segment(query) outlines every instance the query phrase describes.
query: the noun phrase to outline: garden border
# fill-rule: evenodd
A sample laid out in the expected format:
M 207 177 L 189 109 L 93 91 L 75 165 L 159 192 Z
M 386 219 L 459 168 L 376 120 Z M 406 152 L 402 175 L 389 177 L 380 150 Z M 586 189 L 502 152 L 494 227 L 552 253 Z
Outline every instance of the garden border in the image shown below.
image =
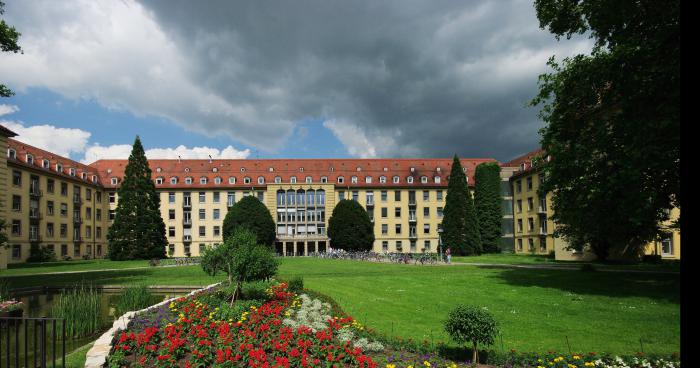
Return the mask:
M 99 368 L 104 367 L 107 357 L 111 351 L 112 347 L 112 343 L 115 335 L 118 331 L 125 330 L 132 318 L 139 314 L 144 313 L 170 303 L 177 299 L 181 298 L 181 296 L 168 299 L 140 310 L 127 312 L 115 320 L 112 327 L 97 339 L 92 347 L 87 353 L 84 368 Z M 191 291 L 186 297 L 192 296 L 196 294 L 216 287 L 223 283 L 219 282 L 196 290 Z

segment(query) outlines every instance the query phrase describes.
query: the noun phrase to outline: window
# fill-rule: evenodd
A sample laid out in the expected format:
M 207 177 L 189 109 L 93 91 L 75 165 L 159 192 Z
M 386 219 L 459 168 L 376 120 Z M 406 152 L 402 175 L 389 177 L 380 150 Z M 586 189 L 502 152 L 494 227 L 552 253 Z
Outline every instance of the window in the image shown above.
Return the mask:
M 387 196 L 388 192 L 384 190 L 383 191 L 382 190 L 380 194 L 381 196 L 381 200 L 382 202 L 386 202 L 387 200 Z
M 321 183 L 326 183 L 328 182 L 328 178 L 326 176 L 322 176 L 321 179 Z
M 290 179 L 290 183 L 295 184 L 297 183 L 297 177 L 295 176 L 291 176 Z
M 345 192 L 343 191 L 339 191 L 339 200 L 341 200 L 341 201 L 345 199 Z
M 63 196 L 67 196 L 68 194 L 68 184 L 64 182 L 61 182 L 61 195 Z
M 204 244 L 199 244 L 199 248 L 198 250 L 200 255 L 201 255 L 205 252 L 206 248 L 206 245 Z
M 383 218 L 387 218 L 388 216 L 388 209 L 386 207 L 382 207 L 381 210 L 381 217 Z
M 52 179 L 47 179 L 47 192 L 50 193 L 54 193 L 55 189 L 55 181 Z
M 113 178 L 115 177 L 111 178 L 111 185 L 117 185 L 118 183 L 118 178 Z
M 515 182 L 516 186 L 516 193 L 521 193 L 522 191 L 522 180 L 518 180 Z
M 534 230 L 534 220 L 531 216 L 529 219 L 528 217 L 528 231 L 530 231 Z
M 380 183 L 384 184 L 385 182 L 386 184 L 386 177 L 384 176 L 380 176 Z
M 80 255 L 80 245 L 76 245 L 78 244 L 74 245 L 74 257 L 79 257 Z
M 13 195 L 12 198 L 12 210 L 15 211 L 21 211 L 21 196 L 17 195 Z
M 60 208 L 60 213 L 61 217 L 67 217 L 68 209 L 68 207 L 66 203 L 61 203 Z
M 102 197 L 102 193 L 99 191 L 98 191 L 94 194 L 96 194 L 96 202 L 101 203 Z
M 442 201 L 443 199 L 443 192 L 442 190 L 438 190 L 436 193 L 437 199 L 437 201 Z
M 427 190 L 424 190 L 423 193 L 423 201 L 429 201 L 429 193 L 431 193 Z
M 176 231 L 174 226 L 170 226 L 168 229 L 168 236 L 171 237 L 175 237 L 176 235 Z
M 438 218 L 443 218 L 444 214 L 443 211 L 443 207 L 437 207 L 437 214 Z
M 17 260 L 22 258 L 21 253 L 21 245 L 16 244 L 12 246 L 12 258 Z
M 208 180 L 208 178 L 206 177 L 200 177 L 200 181 L 199 179 L 200 184 L 205 185 L 203 184 L 207 184 Z
M 385 252 L 389 251 L 388 250 L 388 241 L 382 241 L 382 250 Z
M 21 234 L 21 220 L 12 220 L 11 234 L 14 236 L 20 236 Z
M 168 202 L 169 204 L 173 204 L 177 201 L 176 200 L 175 192 L 169 192 L 168 195 Z
M 12 159 L 16 159 L 16 151 L 13 149 L 8 149 L 8 158 Z
M 227 195 L 227 206 L 230 207 L 234 205 L 235 201 L 235 192 L 228 192 Z
M 161 177 L 156 178 L 156 182 L 155 180 L 156 185 L 162 185 L 163 183 L 163 178 Z
M 33 165 L 34 161 L 33 155 L 29 154 L 27 154 L 26 157 L 26 161 L 28 164 Z
M 220 203 L 220 192 L 213 192 L 213 203 Z
M 533 189 L 533 181 L 532 177 L 528 177 L 527 179 L 526 177 L 527 186 L 527 190 L 530 191 Z
M 533 197 L 528 197 L 527 199 L 528 211 L 532 211 L 534 204 Z
M 395 207 L 395 218 L 400 218 L 401 216 L 401 207 Z
M 22 182 L 22 176 L 21 172 L 17 170 L 13 170 L 12 175 L 12 181 L 13 185 L 17 186 L 21 186 Z
M 50 167 L 50 161 L 46 159 L 43 159 L 42 162 L 42 167 L 45 169 L 49 169 Z
M 60 164 L 56 164 L 55 167 L 57 172 L 62 173 L 63 173 L 63 166 Z
M 358 180 L 357 176 L 352 176 L 351 178 L 351 182 L 352 184 L 356 184 L 358 181 Z
M 177 177 L 171 177 L 170 180 L 170 184 L 173 185 L 177 184 L 177 179 L 178 181 Z
M 516 213 L 521 213 L 522 211 L 522 201 L 523 200 L 519 199 L 517 200 L 516 201 Z
M 258 184 L 264 184 L 265 182 L 265 180 L 263 176 L 259 176 L 257 180 Z
M 199 226 L 199 236 L 202 237 L 206 236 L 206 227 L 204 226 Z
M 359 192 L 357 191 L 352 191 L 352 200 L 356 201 L 357 202 L 359 198 Z
M 236 178 L 234 177 L 229 177 L 228 180 L 229 184 L 235 184 L 236 182 Z
M 206 199 L 206 192 L 199 192 L 199 203 L 205 203 Z
M 414 177 L 410 176 L 408 177 L 407 178 L 407 183 L 412 184 L 413 182 L 413 178 Z
M 395 191 L 394 192 L 394 198 L 395 196 L 394 200 L 397 201 L 401 201 L 401 191 L 397 190 Z
M 206 210 L 204 209 L 199 209 L 199 220 L 205 220 L 206 218 Z
M 85 192 L 86 200 L 90 201 L 92 198 L 92 190 L 88 188 L 86 188 Z
M 400 181 L 400 177 L 398 176 L 393 176 L 392 182 L 395 184 L 399 183 Z
M 97 228 L 96 226 L 96 239 L 101 239 L 102 237 L 102 228 L 98 226 Z
M 213 235 L 216 237 L 222 236 L 221 235 L 220 225 L 219 227 L 218 225 L 213 227 Z
M 68 237 L 67 236 L 68 227 L 67 224 L 60 224 L 60 234 L 59 232 L 60 237 L 64 238 Z
M 95 217 L 96 221 L 101 221 L 101 209 L 96 209 L 96 212 Z
M 427 184 L 428 182 L 428 177 L 426 176 L 421 176 L 421 183 L 423 184 Z
M 523 224 L 522 219 L 518 219 L 517 222 L 517 231 L 518 233 L 522 233 L 523 231 Z
M 424 251 L 430 251 L 431 249 L 431 241 L 429 240 L 425 240 L 424 243 Z
M 47 214 L 49 215 L 53 215 L 54 213 L 54 202 L 52 201 L 47 201 Z
M 168 218 L 170 220 L 175 220 L 176 218 L 176 214 L 174 209 L 170 209 L 169 211 Z
M 430 225 L 428 224 L 424 224 L 423 228 L 424 230 L 424 234 L 429 234 L 430 232 Z
M 372 177 L 370 176 L 366 176 L 365 179 L 365 183 L 372 183 Z
M 193 181 L 191 177 L 185 177 L 185 184 L 189 185 L 192 184 L 192 180 Z
M 424 207 L 423 210 L 423 214 L 424 218 L 429 218 L 430 214 L 430 210 L 429 207 Z
M 214 209 L 213 212 L 213 219 L 215 220 L 219 220 L 220 218 L 220 209 Z
M 340 184 L 344 183 L 344 177 L 340 176 L 337 178 L 337 182 Z
M 382 224 L 381 227 L 381 231 L 382 235 L 387 235 L 388 233 L 388 225 L 386 224 Z
M 395 227 L 395 233 L 396 235 L 400 235 L 401 233 L 401 224 L 396 224 Z
M 108 199 L 109 203 L 115 203 L 116 199 L 116 193 L 112 192 L 108 194 Z
M 282 181 L 281 177 L 280 176 L 276 176 L 274 179 L 274 181 L 276 184 L 280 184 Z
M 517 243 L 517 247 L 518 251 L 522 251 L 523 249 L 522 239 L 518 239 Z
M 214 182 L 216 185 L 220 185 L 222 181 L 222 179 L 221 178 L 217 176 L 216 178 L 215 176 Z
M 396 243 L 396 250 L 398 251 L 402 251 L 402 242 L 401 240 L 397 240 Z
M 434 183 L 439 184 L 441 182 L 441 178 L 439 176 L 435 176 L 434 179 Z
M 661 241 L 661 249 L 662 255 L 667 256 L 669 256 L 673 255 L 673 243 L 671 238 L 666 238 Z
M 251 178 L 249 177 L 244 177 L 244 184 L 250 184 L 251 182 Z
M 305 177 L 305 181 L 307 184 L 311 184 L 312 182 L 312 178 L 311 176 L 307 176 Z
M 528 238 L 528 250 L 530 251 L 534 251 L 534 240 L 532 238 Z

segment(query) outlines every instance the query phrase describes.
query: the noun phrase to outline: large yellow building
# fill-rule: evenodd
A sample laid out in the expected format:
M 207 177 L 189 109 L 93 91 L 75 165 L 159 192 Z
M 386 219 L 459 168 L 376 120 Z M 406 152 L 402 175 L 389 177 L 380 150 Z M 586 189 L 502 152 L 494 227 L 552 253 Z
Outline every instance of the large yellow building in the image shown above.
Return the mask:
M 553 233 L 556 225 L 551 219 L 553 214 L 552 205 L 552 194 L 548 193 L 544 196 L 539 196 L 538 189 L 544 178 L 542 166 L 535 163 L 538 159 L 546 162 L 549 158 L 542 149 L 534 150 L 501 165 L 503 170 L 507 168 L 515 169 L 510 178 L 513 196 L 513 220 L 515 239 L 515 252 L 525 254 L 554 254 L 557 260 L 591 260 L 596 257 L 589 251 L 577 251 L 568 249 L 568 243 L 561 238 L 555 237 Z M 665 259 L 680 259 L 680 231 L 672 230 L 669 237 L 652 242 L 646 245 L 644 253 L 659 255 Z M 670 214 L 671 221 L 679 217 L 680 210 L 676 208 Z

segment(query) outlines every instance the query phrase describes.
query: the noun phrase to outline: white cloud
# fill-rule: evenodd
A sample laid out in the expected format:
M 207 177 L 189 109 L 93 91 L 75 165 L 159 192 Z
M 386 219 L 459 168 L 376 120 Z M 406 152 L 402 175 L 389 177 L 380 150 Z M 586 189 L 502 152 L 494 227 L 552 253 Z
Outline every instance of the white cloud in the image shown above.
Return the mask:
M 13 113 L 19 111 L 19 108 L 15 105 L 0 104 L 0 116 L 8 115 Z
M 230 145 L 221 150 L 216 148 L 203 146 L 189 148 L 183 145 L 172 148 L 152 148 L 145 151 L 147 158 L 152 159 L 176 159 L 179 157 L 183 159 L 208 159 L 210 155 L 214 159 L 242 159 L 247 158 L 250 154 L 250 149 L 238 150 Z M 100 159 L 127 159 L 130 155 L 132 146 L 127 144 L 117 145 L 103 146 L 96 144 L 89 147 L 85 150 L 85 156 L 81 161 L 86 164 L 94 162 Z
M 372 158 L 387 155 L 388 152 L 399 152 L 405 156 L 418 155 L 418 151 L 409 146 L 398 146 L 394 137 L 400 137 L 402 133 L 398 130 L 394 132 L 393 136 L 388 136 L 375 131 L 370 137 L 357 125 L 343 120 L 335 119 L 324 121 L 323 126 L 331 131 L 334 135 L 346 148 L 349 154 L 356 157 L 365 158 Z
M 92 133 L 80 129 L 68 128 L 62 128 L 47 124 L 40 125 L 26 126 L 20 122 L 8 121 L 0 120 L 1 124 L 18 134 L 16 140 L 32 145 L 59 155 L 67 157 L 72 153 L 79 153 L 83 152 Z

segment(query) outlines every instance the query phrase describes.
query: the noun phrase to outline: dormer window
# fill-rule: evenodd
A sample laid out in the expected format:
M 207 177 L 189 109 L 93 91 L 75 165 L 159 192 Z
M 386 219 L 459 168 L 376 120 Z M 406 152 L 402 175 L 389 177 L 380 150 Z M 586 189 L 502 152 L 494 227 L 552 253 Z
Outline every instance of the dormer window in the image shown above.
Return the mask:
M 352 184 L 356 184 L 358 181 L 358 180 L 357 176 L 352 176 L 351 178 L 351 182 Z
M 27 154 L 26 157 L 26 162 L 29 164 L 33 164 L 34 162 L 33 156 L 31 154 Z
M 343 176 L 339 176 L 337 179 L 337 180 L 339 184 L 343 184 L 344 182 L 344 178 Z
M 71 176 L 75 176 L 76 174 L 76 170 L 75 168 L 71 168 L 69 169 L 69 173 Z
M 326 183 L 328 182 L 328 178 L 326 176 L 322 176 L 321 179 L 321 183 Z
M 410 167 L 410 172 L 413 173 L 415 172 L 415 167 Z
M 178 179 L 176 178 L 178 177 L 171 177 L 170 180 L 170 184 L 174 185 L 177 184 Z
M 334 167 L 331 166 L 329 169 L 330 172 L 333 172 L 334 171 Z
M 274 172 L 274 168 L 273 167 L 269 167 L 268 171 L 270 172 Z
M 235 184 L 236 182 L 236 178 L 231 176 L 231 177 L 228 178 L 228 183 L 231 184 Z
M 263 176 L 259 176 L 257 181 L 259 185 L 260 184 L 264 184 L 265 180 Z
M 407 178 L 407 183 L 412 184 L 414 180 L 415 179 L 411 176 L 410 176 L 408 177 Z
M 199 181 L 201 185 L 203 185 L 207 184 L 208 179 L 206 178 L 208 177 L 200 177 L 200 181 Z
M 161 167 L 157 167 L 156 170 L 156 172 L 160 173 L 161 171 L 162 173 L 162 168 Z
M 185 178 L 185 184 L 190 185 L 191 185 L 193 181 L 192 177 L 189 177 L 189 176 Z
M 386 176 L 380 176 L 380 179 L 379 180 L 381 184 L 385 184 L 387 179 Z
M 218 173 L 218 169 L 219 168 L 216 167 L 212 168 L 212 172 L 216 173 L 217 171 Z
M 307 184 L 311 184 L 312 182 L 312 178 L 311 176 L 307 176 L 305 179 L 305 181 Z
M 359 165 L 356 169 L 357 173 L 358 172 L 362 171 L 362 169 Z
M 50 161 L 46 159 L 42 160 L 42 167 L 45 169 L 49 169 L 50 167 Z
M 214 182 L 216 185 L 220 185 L 222 181 L 221 177 L 217 177 L 219 176 L 215 177 Z
M 439 184 L 441 180 L 442 179 L 438 176 L 435 176 L 434 179 L 434 183 Z
M 118 178 L 114 177 L 112 178 L 111 179 L 111 185 L 112 185 L 116 186 L 118 183 Z
M 520 166 L 520 170 L 525 170 L 526 165 L 525 163 L 521 163 Z
M 421 176 L 421 182 L 422 184 L 426 184 L 428 183 L 428 179 L 427 176 Z
M 276 176 L 274 180 L 274 181 L 276 184 L 280 184 L 282 181 L 281 177 L 280 176 Z
M 393 176 L 393 183 L 396 184 L 400 182 L 400 177 L 398 176 Z
M 83 172 L 82 174 L 81 172 L 81 177 L 83 180 L 87 180 L 87 173 Z
M 158 185 L 162 185 L 163 183 L 163 178 L 161 177 L 157 177 L 155 182 L 157 186 Z
M 56 164 L 56 171 L 60 173 L 64 172 L 63 171 L 63 168 L 61 164 Z M 108 173 L 110 172 L 108 169 Z
M 295 184 L 297 183 L 297 178 L 296 176 L 292 176 L 290 179 L 290 183 Z
M 95 183 L 97 183 L 98 179 L 97 175 L 92 175 L 92 181 Z
M 383 167 L 383 171 L 386 172 L 388 171 L 388 167 Z
M 251 182 L 251 178 L 249 177 L 244 177 L 244 184 L 250 184 Z
M 8 153 L 7 154 L 8 158 L 12 159 L 16 159 L 16 151 L 13 149 L 8 149 Z
M 304 172 L 304 167 L 300 167 L 299 170 L 300 172 Z
M 366 176 L 365 179 L 365 183 L 372 183 L 372 177 L 370 176 Z

